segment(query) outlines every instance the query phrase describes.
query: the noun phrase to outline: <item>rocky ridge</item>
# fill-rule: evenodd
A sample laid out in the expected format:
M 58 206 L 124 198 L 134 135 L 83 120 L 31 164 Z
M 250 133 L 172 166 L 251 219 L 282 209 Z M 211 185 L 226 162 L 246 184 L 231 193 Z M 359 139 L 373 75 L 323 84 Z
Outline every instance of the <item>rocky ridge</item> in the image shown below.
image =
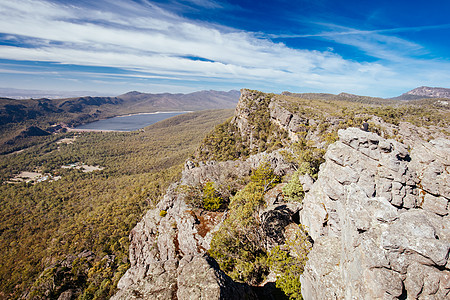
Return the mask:
M 292 171 L 292 165 L 284 161 L 279 152 L 274 152 L 269 154 L 263 153 L 255 155 L 244 161 L 234 161 L 202 163 L 198 166 L 188 161 L 182 174 L 181 180 L 170 187 L 163 199 L 155 209 L 150 210 L 131 232 L 130 259 L 131 267 L 121 279 L 118 284 L 119 292 L 111 299 L 258 299 L 256 292 L 250 287 L 244 284 L 235 282 L 222 271 L 214 260 L 207 253 L 214 232 L 220 225 L 226 216 L 225 212 L 211 212 L 195 210 L 186 203 L 186 194 L 181 191 L 180 186 L 194 186 L 212 181 L 219 185 L 231 178 L 241 178 L 250 174 L 251 170 L 257 168 L 260 163 L 269 162 L 277 174 L 281 175 Z M 271 210 L 276 210 L 283 204 L 269 199 L 273 207 L 261 212 L 262 218 L 268 232 L 272 232 L 278 223 L 271 215 Z M 293 223 L 291 216 L 297 211 L 285 210 L 286 224 Z M 268 240 L 279 239 L 278 234 L 269 234 Z
M 429 87 L 423 86 L 414 89 L 404 94 L 409 95 L 411 95 L 424 97 L 437 98 L 450 98 L 450 89 L 446 88 L 434 87 Z
M 448 259 L 450 247 L 448 204 L 450 197 L 450 142 L 438 127 L 418 127 L 404 121 L 396 125 L 386 123 L 379 117 L 369 116 L 371 122 L 383 136 L 396 136 L 396 140 L 384 138 L 375 133 L 353 128 L 338 131 L 339 140 L 329 146 L 316 182 L 307 175 L 300 179 L 306 194 L 302 207 L 289 207 L 283 201 L 280 185 L 266 194 L 266 207 L 258 214 L 267 239 L 267 249 L 282 243 L 286 228 L 299 221 L 306 226 L 314 244 L 302 278 L 302 293 L 305 299 L 444 299 L 450 295 L 450 276 Z M 187 204 L 186 194 L 180 192 L 180 187 L 201 185 L 209 181 L 219 184 L 230 184 L 229 179 L 245 177 L 262 162 L 267 161 L 278 175 L 293 173 L 293 165 L 284 158 L 282 151 L 262 152 L 243 160 L 216 162 L 187 162 L 180 181 L 171 187 L 156 209 L 150 210 L 131 233 L 130 259 L 131 267 L 118 283 L 119 292 L 112 299 L 258 299 L 258 294 L 247 285 L 234 282 L 220 270 L 214 260 L 207 255 L 212 236 L 226 217 L 226 212 L 209 212 L 196 210 Z M 304 138 L 320 146 L 325 146 L 317 117 L 296 112 L 275 96 L 243 89 L 232 123 L 238 130 L 243 142 L 248 144 L 253 153 L 259 153 L 262 141 L 279 138 L 285 147 Z M 323 113 L 329 131 L 339 128 L 346 119 Z M 277 129 L 276 134 L 268 137 L 264 135 L 261 119 L 255 119 L 257 113 L 270 121 L 270 130 Z

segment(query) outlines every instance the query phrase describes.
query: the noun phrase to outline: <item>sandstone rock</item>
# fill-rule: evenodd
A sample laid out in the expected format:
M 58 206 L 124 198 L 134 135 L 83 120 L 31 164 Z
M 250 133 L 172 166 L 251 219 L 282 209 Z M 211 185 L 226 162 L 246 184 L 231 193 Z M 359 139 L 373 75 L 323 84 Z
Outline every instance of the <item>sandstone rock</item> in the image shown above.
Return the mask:
M 70 288 L 69 290 L 63 292 L 59 295 L 58 300 L 71 300 L 73 295 L 73 292 Z
M 436 197 L 430 194 L 426 193 L 424 197 L 423 196 L 423 201 L 422 208 L 429 211 L 433 212 L 441 216 L 444 216 L 448 214 L 448 203 L 449 201 L 445 198 L 441 196 L 442 197 Z
M 196 211 L 185 202 L 185 195 L 178 189 L 179 185 L 200 186 L 210 181 L 214 182 L 218 185 L 230 185 L 230 179 L 239 179 L 251 174 L 251 170 L 256 168 L 262 163 L 269 163 L 279 176 L 294 170 L 293 165 L 285 161 L 282 155 L 277 151 L 270 153 L 262 153 L 255 155 L 244 161 L 207 162 L 197 165 L 187 162 L 179 183 L 172 184 L 155 209 L 149 210 L 143 218 L 130 233 L 130 267 L 118 283 L 118 292 L 110 299 L 256 299 L 251 289 L 247 286 L 234 282 L 221 271 L 213 259 L 207 256 L 206 252 L 209 248 L 213 234 L 226 217 L 225 213 Z M 280 202 L 276 206 L 261 213 L 267 238 L 272 244 L 284 240 L 283 230 L 285 226 L 292 222 L 292 215 L 299 211 L 299 206 L 294 204 L 284 208 L 280 207 L 282 198 L 281 185 L 271 193 L 275 199 L 269 196 L 267 201 L 273 204 Z M 164 217 L 159 213 L 166 210 Z
M 190 165 L 185 167 L 180 181 L 180 185 L 196 186 L 211 181 L 221 184 L 228 184 L 231 178 L 242 178 L 250 175 L 252 170 L 258 168 L 261 163 L 268 163 L 276 175 L 283 176 L 294 171 L 294 164 L 290 162 L 286 161 L 280 150 L 269 153 L 264 152 L 250 156 L 247 160 L 243 161 L 242 160 L 218 162 L 207 162 L 197 167 Z M 166 199 L 163 203 L 164 204 L 170 203 Z
M 341 243 L 339 239 L 340 238 L 328 236 L 316 241 L 314 245 L 313 250 L 308 256 L 309 260 L 305 267 L 304 273 L 301 277 L 302 295 L 304 299 L 343 299 L 344 284 L 339 273 L 340 263 Z
M 281 106 L 277 103 L 273 102 L 269 103 L 270 117 L 278 122 L 281 126 L 285 127 L 289 126 L 290 123 L 293 117 L 293 114 L 286 109 Z M 296 115 L 296 119 L 299 119 L 298 115 L 297 117 Z
M 450 152 L 447 140 L 440 139 L 429 143 L 423 142 L 409 152 L 405 146 L 393 140 L 387 140 L 375 134 L 354 128 L 339 131 L 340 140 L 329 146 L 317 180 L 305 197 L 300 215 L 300 222 L 306 226 L 315 243 L 301 279 L 304 299 L 407 299 L 446 299 L 450 296 L 448 287 L 450 242 L 450 227 L 448 213 L 448 171 Z
M 300 184 L 301 182 L 303 189 L 304 192 L 308 192 L 311 189 L 314 182 L 314 180 L 309 174 L 299 175 Z
M 252 290 L 246 285 L 233 282 L 229 277 L 222 272 L 216 262 L 208 256 L 200 256 L 198 255 L 191 258 L 187 256 L 183 259 L 187 261 L 191 259 L 189 262 L 182 261 L 177 280 L 177 299 L 190 299 L 194 300 L 201 299 L 207 300 L 222 299 L 226 300 L 257 299 Z
M 416 145 L 411 151 L 412 164 L 417 174 L 417 177 L 422 189 L 427 192 L 435 196 L 442 196 L 450 200 L 450 149 L 449 140 L 438 138 L 440 139 L 432 140 L 428 143 L 424 142 L 418 143 Z
M 267 207 L 270 207 L 279 204 L 283 202 L 284 198 L 282 190 L 283 188 L 286 184 L 284 183 L 280 183 L 270 190 L 264 195 L 264 199 Z

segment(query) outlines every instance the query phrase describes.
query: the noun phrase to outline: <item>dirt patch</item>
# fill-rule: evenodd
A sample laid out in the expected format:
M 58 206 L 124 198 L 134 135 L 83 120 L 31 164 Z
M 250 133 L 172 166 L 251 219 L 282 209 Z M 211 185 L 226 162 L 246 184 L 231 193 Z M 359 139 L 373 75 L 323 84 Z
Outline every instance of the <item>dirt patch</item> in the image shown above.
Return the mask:
M 76 137 L 72 137 L 74 138 L 64 138 L 60 140 L 59 140 L 55 143 L 60 144 L 64 143 L 67 144 L 72 144 L 76 141 Z
M 91 165 L 86 165 L 82 163 L 78 162 L 73 164 L 61 166 L 61 168 L 70 169 L 78 169 L 86 173 L 90 172 L 103 170 L 105 168 L 98 165 L 93 166 Z
M 205 237 L 207 233 L 209 233 L 217 224 L 221 223 L 222 220 L 224 215 L 224 212 L 219 212 L 201 211 L 200 213 L 196 214 L 199 222 L 196 226 L 197 231 L 200 236 Z
M 97 165 L 95 166 L 86 165 L 82 165 L 80 169 L 82 169 L 82 171 L 87 173 L 88 172 L 99 171 L 104 169 L 105 168 Z
M 54 176 L 50 174 L 43 174 L 39 172 L 32 172 L 24 171 L 15 176 L 7 181 L 5 182 L 8 183 L 22 183 L 20 182 L 32 183 L 34 184 L 39 182 L 48 181 L 55 181 L 60 179 L 62 177 L 58 176 Z

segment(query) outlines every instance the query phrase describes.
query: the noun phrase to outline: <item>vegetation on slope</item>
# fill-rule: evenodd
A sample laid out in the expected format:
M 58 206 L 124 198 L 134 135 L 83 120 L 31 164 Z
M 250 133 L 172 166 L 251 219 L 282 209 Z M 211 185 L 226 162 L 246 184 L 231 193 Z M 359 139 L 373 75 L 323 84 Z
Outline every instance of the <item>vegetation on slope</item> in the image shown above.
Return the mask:
M 248 184 L 231 198 L 227 218 L 215 234 L 211 242 L 209 254 L 217 260 L 221 269 L 236 281 L 244 282 L 253 286 L 258 286 L 264 281 L 271 270 L 277 273 L 276 286 L 284 292 L 291 299 L 301 299 L 301 291 L 300 276 L 303 272 L 309 250 L 311 246 L 304 229 L 300 226 L 295 229 L 284 245 L 275 247 L 270 251 L 266 248 L 265 235 L 260 222 L 259 211 L 265 207 L 264 194 L 280 182 L 281 178 L 275 175 L 268 164 L 261 164 L 253 173 Z
M 248 117 L 243 115 L 252 133 L 239 131 L 236 122 L 240 121 L 235 117 L 220 125 L 206 137 L 198 151 L 197 158 L 201 160 L 223 160 L 245 158 L 252 154 L 265 151 L 272 151 L 284 147 L 290 147 L 293 141 L 287 130 L 282 128 L 274 123 L 270 116 L 269 103 L 274 102 L 305 121 L 300 130 L 294 134 L 298 140 L 323 149 L 337 140 L 337 130 L 352 127 L 360 127 L 365 122 L 369 122 L 369 129 L 387 138 L 394 138 L 401 141 L 401 136 L 397 130 L 390 130 L 371 120 L 375 117 L 388 124 L 397 125 L 401 122 L 408 122 L 419 127 L 436 128 L 446 135 L 450 135 L 450 106 L 440 99 L 407 101 L 389 100 L 351 95 L 311 94 L 297 94 L 285 93 L 281 95 L 267 94 L 256 91 L 250 91 L 253 96 L 249 99 L 244 99 L 245 108 L 250 112 Z
M 61 176 L 59 180 L 51 182 L 7 184 L 0 185 L 0 282 L 0 298 L 17 299 L 23 295 L 33 299 L 57 299 L 60 293 L 71 289 L 76 299 L 108 299 L 113 293 L 118 280 L 128 267 L 128 236 L 130 231 L 140 219 L 145 211 L 154 205 L 170 183 L 178 178 L 182 164 L 196 148 L 205 134 L 232 114 L 230 110 L 191 113 L 175 117 L 153 125 L 140 132 L 80 133 L 72 144 L 56 144 L 56 140 L 74 134 L 62 134 L 36 138 L 28 149 L 20 153 L 0 156 L 0 177 L 3 182 L 17 172 L 38 170 Z M 62 169 L 61 166 L 78 162 L 103 166 L 104 170 L 85 173 L 76 169 Z
M 270 120 L 269 105 L 275 95 L 273 94 L 267 94 L 257 91 L 250 91 L 254 94 L 253 97 L 243 98 L 241 96 L 240 105 L 249 109 L 249 113 L 247 121 L 252 128 L 251 137 L 239 131 L 236 125 L 236 116 L 223 124 L 216 127 L 204 140 L 196 155 L 199 160 L 217 160 L 221 161 L 228 160 L 234 160 L 240 158 L 247 158 L 249 155 L 268 150 L 272 151 L 283 147 L 283 143 L 288 137 L 287 132 L 281 129 Z
M 74 136 L 70 133 L 66 134 L 33 137 L 21 141 L 20 148 L 6 151 L 27 148 L 24 152 L 0 156 L 0 179 L 4 181 L 19 172 L 37 170 L 62 176 L 61 180 L 33 185 L 24 183 L 14 185 L 4 184 L 0 186 L 0 249 L 3 254 L 0 260 L 0 297 L 18 298 L 26 291 L 28 298 L 53 299 L 65 290 L 71 289 L 79 299 L 106 299 L 112 294 L 119 278 L 127 268 L 128 234 L 147 208 L 152 207 L 169 183 L 177 178 L 181 165 L 212 126 L 231 116 L 231 111 L 186 114 L 151 126 L 144 132 L 118 133 L 84 133 L 77 137 L 74 144 L 56 144 L 57 139 Z M 222 160 L 242 158 L 254 153 L 286 147 L 292 148 L 284 154 L 297 164 L 298 170 L 283 190 L 286 197 L 300 202 L 304 192 L 298 188 L 298 175 L 307 173 L 314 178 L 317 174 L 326 146 L 337 139 L 337 129 L 360 125 L 374 115 L 393 125 L 405 120 L 420 126 L 438 126 L 449 128 L 450 109 L 437 106 L 437 102 L 390 104 L 379 103 L 375 100 L 368 105 L 360 103 L 368 100 L 341 95 L 341 99 L 310 96 L 263 94 L 255 91 L 258 100 L 247 104 L 253 110 L 248 119 L 252 131 L 250 136 L 239 131 L 235 123 L 229 119 L 206 136 L 196 158 L 200 160 Z M 308 244 L 302 229 L 283 247 L 268 251 L 261 244 L 257 211 L 263 204 L 263 195 L 277 179 L 266 165 L 255 171 L 249 183 L 242 190 L 229 192 L 232 197 L 224 197 L 223 187 L 215 187 L 211 182 L 199 188 L 193 201 L 200 207 L 211 210 L 224 209 L 228 203 L 228 218 L 213 239 L 210 252 L 228 274 L 237 280 L 258 285 L 272 268 L 278 271 L 277 285 L 293 299 L 301 298 L 298 277 L 303 270 Z M 294 144 L 287 131 L 270 120 L 269 101 L 275 101 L 283 107 L 308 121 L 296 135 L 298 141 Z M 105 170 L 85 173 L 75 169 L 61 169 L 62 165 L 77 163 L 103 166 Z M 385 134 L 384 128 L 372 123 L 370 129 Z M 12 134 L 15 129 L 11 127 L 8 132 Z
M 242 159 L 254 153 L 286 147 L 282 152 L 286 160 L 293 162 L 297 166 L 297 171 L 284 179 L 289 180 L 282 190 L 286 201 L 301 202 L 305 193 L 298 177 L 307 174 L 316 180 L 320 164 L 324 162 L 325 147 L 337 140 L 337 130 L 351 127 L 359 127 L 365 122 L 370 122 L 369 129 L 390 138 L 402 139 L 397 129 L 382 127 L 406 122 L 419 126 L 428 127 L 441 127 L 445 135 L 449 134 L 444 128 L 449 128 L 450 112 L 449 108 L 440 106 L 439 102 L 401 102 L 343 94 L 338 96 L 312 94 L 302 95 L 289 94 L 281 95 L 266 94 L 250 90 L 251 97 L 240 103 L 244 108 L 241 116 L 237 116 L 218 127 L 206 137 L 199 149 L 197 159 L 202 160 L 217 160 Z M 304 267 L 311 244 L 304 229 L 301 225 L 286 243 L 268 251 L 263 243 L 263 235 L 258 213 L 265 205 L 264 194 L 270 187 L 262 183 L 275 181 L 273 173 L 263 164 L 254 174 L 250 182 L 230 199 L 226 219 L 221 227 L 214 235 L 209 252 L 218 262 L 221 268 L 235 280 L 258 286 L 272 269 L 277 275 L 276 285 L 291 299 L 302 299 L 299 279 Z M 271 100 L 306 121 L 302 128 L 293 135 L 271 118 L 269 107 Z M 385 124 L 372 122 L 372 118 L 381 118 Z M 245 129 L 239 129 L 239 125 Z
M 353 120 L 354 124 L 348 124 L 351 126 L 358 125 L 363 121 L 368 119 L 372 116 L 376 116 L 382 118 L 384 122 L 396 125 L 400 122 L 409 122 L 417 126 L 436 126 L 448 128 L 449 124 L 450 110 L 448 106 L 443 106 L 440 99 L 431 99 L 412 101 L 404 101 L 386 100 L 381 101 L 367 100 L 364 96 L 361 101 L 353 101 L 350 99 L 340 97 L 329 99 L 324 99 L 320 97 L 309 97 L 305 99 L 302 95 L 291 94 L 287 95 L 278 95 L 277 100 L 283 103 L 291 112 L 300 114 L 306 117 L 312 117 L 318 120 L 321 125 L 329 117 L 341 118 L 343 124 Z
M 280 178 L 274 175 L 268 164 L 264 164 L 254 171 L 250 182 L 231 199 L 228 216 L 224 223 L 219 230 L 214 236 L 209 253 L 217 260 L 222 270 L 223 270 L 235 280 L 255 285 L 263 281 L 269 270 L 267 262 L 267 253 L 262 242 L 264 239 L 258 216 L 258 208 L 264 206 L 264 193 L 269 189 L 279 182 Z

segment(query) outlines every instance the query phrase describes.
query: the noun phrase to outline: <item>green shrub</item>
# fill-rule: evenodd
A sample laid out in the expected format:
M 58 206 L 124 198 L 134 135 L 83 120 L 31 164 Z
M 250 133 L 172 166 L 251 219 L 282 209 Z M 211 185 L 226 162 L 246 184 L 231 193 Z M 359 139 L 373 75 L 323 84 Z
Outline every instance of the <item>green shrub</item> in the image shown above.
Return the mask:
M 194 208 L 199 208 L 203 207 L 202 194 L 202 189 L 201 185 L 195 185 L 191 186 L 185 185 L 180 185 L 177 187 L 177 191 L 185 196 L 185 202 L 191 206 L 196 207 Z
M 277 184 L 280 182 L 280 177 L 274 174 L 274 172 L 269 163 L 265 162 L 266 163 L 261 163 L 259 167 L 256 169 L 252 171 L 252 174 L 250 178 L 252 182 L 256 183 L 258 186 L 262 187 L 264 192 L 272 188 Z
M 303 266 L 299 263 L 298 263 L 294 257 L 290 256 L 288 252 L 281 250 L 279 246 L 273 248 L 269 255 L 269 259 L 268 259 L 271 269 L 273 269 L 276 274 L 277 272 L 276 287 L 281 289 L 290 299 L 294 300 L 299 300 L 303 299 L 301 295 L 301 289 L 300 276 L 303 272 Z
M 298 166 L 298 170 L 303 174 L 307 173 L 311 176 L 316 179 L 318 174 L 320 165 L 325 161 L 324 156 L 325 150 L 313 146 L 312 142 L 303 139 L 294 144 L 293 145 L 294 154 L 296 162 Z
M 290 201 L 301 202 L 303 199 L 305 194 L 303 190 L 303 187 L 299 179 L 301 172 L 302 171 L 298 170 L 292 176 L 289 182 L 284 186 L 282 190 L 285 197 Z
M 229 207 L 228 217 L 217 232 L 215 233 L 211 243 L 209 254 L 216 259 L 222 270 L 235 280 L 253 285 L 261 283 L 269 272 L 269 266 L 267 262 L 267 254 L 258 214 L 258 210 L 265 204 L 263 196 L 266 190 L 272 187 L 280 181 L 280 178 L 274 174 L 268 163 L 263 163 L 257 169 L 252 172 L 251 181 L 242 189 L 237 192 L 235 196 L 231 197 Z
M 273 271 L 277 274 L 276 285 L 279 288 L 292 300 L 302 300 L 301 289 L 300 276 L 303 272 L 307 260 L 307 256 L 312 246 L 303 227 L 300 225 L 298 229 L 287 239 L 286 243 L 287 249 L 282 249 L 278 246 L 272 249 L 268 257 L 268 263 Z
M 207 182 L 204 187 L 203 190 L 203 205 L 204 209 L 211 211 L 214 211 L 219 210 L 223 203 L 223 199 L 219 195 L 217 191 L 214 186 L 214 182 Z

